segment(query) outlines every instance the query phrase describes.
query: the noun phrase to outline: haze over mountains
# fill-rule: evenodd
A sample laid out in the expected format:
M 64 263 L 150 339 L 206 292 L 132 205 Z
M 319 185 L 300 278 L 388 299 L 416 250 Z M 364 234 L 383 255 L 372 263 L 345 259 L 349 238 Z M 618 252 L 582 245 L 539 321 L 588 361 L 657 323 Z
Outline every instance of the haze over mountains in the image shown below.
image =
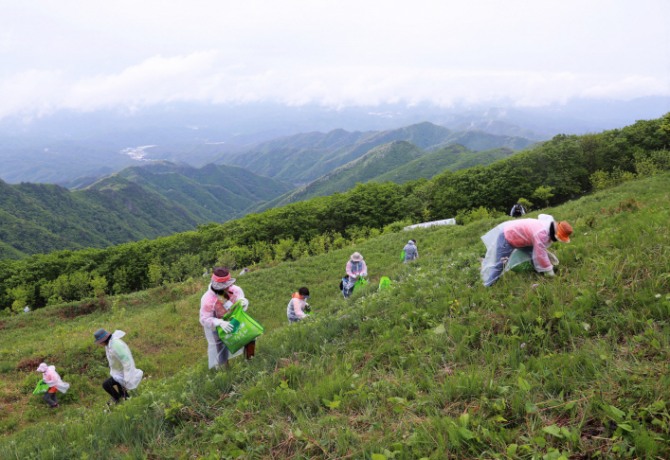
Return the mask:
M 565 105 L 530 108 L 509 107 L 501 104 L 494 108 L 489 106 L 443 108 L 426 104 L 411 106 L 398 104 L 373 107 L 349 107 L 337 110 L 316 106 L 289 107 L 276 104 L 214 105 L 185 103 L 154 106 L 128 111 L 60 112 L 38 118 L 6 117 L 0 120 L 0 178 L 8 183 L 31 182 L 78 186 L 130 166 L 136 166 L 155 160 L 166 160 L 198 167 L 219 160 L 225 155 L 238 154 L 264 142 L 306 133 L 328 133 L 342 129 L 354 136 L 371 131 L 387 131 L 427 121 L 455 132 L 481 131 L 485 133 L 537 141 L 549 139 L 556 134 L 579 134 L 623 127 L 639 119 L 655 119 L 670 110 L 670 97 L 652 97 L 625 101 L 585 100 L 568 101 Z M 320 175 L 315 169 L 306 180 L 314 179 Z M 482 146 L 478 151 L 493 147 Z
M 502 159 L 543 140 L 549 128 L 568 125 L 549 123 L 549 111 L 542 111 L 528 126 L 541 129 L 544 135 L 511 121 L 527 121 L 530 113 L 517 110 L 493 110 L 455 114 L 446 110 L 411 108 L 373 112 L 348 108 L 341 113 L 315 108 L 277 108 L 257 112 L 248 107 L 238 109 L 215 107 L 200 112 L 195 106 L 152 109 L 134 114 L 64 114 L 23 123 L 7 119 L 0 121 L 0 158 L 2 162 L 0 186 L 0 256 L 14 258 L 40 252 L 87 247 L 102 247 L 194 229 L 199 224 L 231 220 L 253 212 L 350 189 L 358 183 L 390 181 L 400 183 L 421 178 L 428 179 L 445 170 L 453 171 Z M 388 129 L 309 131 L 272 137 L 272 133 L 337 124 L 365 126 L 395 126 Z M 630 109 L 626 117 L 645 111 L 666 109 L 666 98 L 622 104 Z M 625 115 L 613 110 L 603 124 Z M 425 120 L 395 127 L 399 123 L 420 116 Z M 442 124 L 425 121 L 429 117 L 441 120 Z M 554 113 L 554 120 L 569 120 Z

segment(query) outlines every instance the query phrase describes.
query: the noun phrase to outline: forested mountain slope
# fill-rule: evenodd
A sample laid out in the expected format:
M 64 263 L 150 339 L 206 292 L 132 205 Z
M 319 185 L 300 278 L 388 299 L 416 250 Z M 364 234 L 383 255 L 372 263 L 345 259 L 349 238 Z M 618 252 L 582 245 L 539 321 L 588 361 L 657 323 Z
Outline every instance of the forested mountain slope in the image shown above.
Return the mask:
M 20 309 L 27 305 L 38 308 L 51 304 L 105 294 L 129 293 L 157 285 L 164 281 L 181 281 L 201 274 L 203 269 L 221 260 L 232 267 L 240 267 L 294 260 L 308 254 L 316 255 L 386 229 L 390 225 L 399 225 L 454 217 L 464 223 L 487 216 L 506 215 L 513 203 L 522 198 L 531 209 L 557 205 L 619 183 L 656 174 L 670 169 L 670 114 L 656 120 L 642 120 L 623 129 L 582 136 L 558 136 L 547 142 L 487 166 L 478 166 L 453 172 L 446 171 L 428 180 L 410 181 L 402 184 L 373 182 L 358 185 L 349 191 L 290 204 L 219 224 L 200 225 L 196 230 L 114 247 L 37 255 L 18 261 L 0 260 L 0 310 L 8 311 Z
M 405 141 L 395 141 L 374 148 L 364 155 L 346 164 L 308 184 L 256 208 L 257 211 L 315 197 L 328 195 L 350 189 L 358 183 L 375 182 L 387 182 L 402 183 L 422 178 L 429 179 L 443 171 L 454 171 L 478 165 L 485 165 L 512 155 L 515 151 L 505 148 L 479 152 L 470 150 L 460 145 L 451 145 L 427 152 Z
M 70 191 L 57 185 L 24 183 L 17 185 L 10 185 L 0 181 L 0 212 L 6 217 L 0 221 L 0 258 L 11 258 L 66 249 L 100 248 L 132 241 L 155 238 L 193 229 L 199 224 L 221 222 L 239 217 L 250 207 L 286 192 L 291 187 L 269 178 L 263 178 L 241 168 L 209 165 L 199 169 L 165 163 L 141 167 L 133 167 L 102 179 L 81 190 Z
M 259 174 L 298 184 L 306 184 L 364 155 L 376 147 L 395 141 L 406 141 L 423 150 L 429 150 L 448 144 L 459 143 L 472 150 L 486 150 L 498 147 L 507 147 L 519 150 L 535 143 L 528 139 L 494 135 L 476 131 L 468 132 L 454 132 L 446 128 L 428 122 L 424 122 L 398 129 L 383 131 L 359 132 L 349 132 L 342 130 L 336 130 L 326 133 L 311 133 L 284 137 L 252 146 L 242 153 L 221 156 L 220 162 L 240 166 Z

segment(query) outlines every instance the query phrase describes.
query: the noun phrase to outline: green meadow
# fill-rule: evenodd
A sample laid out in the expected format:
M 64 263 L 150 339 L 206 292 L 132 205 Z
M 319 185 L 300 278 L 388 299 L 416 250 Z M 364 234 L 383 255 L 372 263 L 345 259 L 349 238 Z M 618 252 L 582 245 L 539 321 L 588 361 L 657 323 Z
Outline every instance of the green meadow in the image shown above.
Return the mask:
M 491 288 L 482 287 L 478 267 L 485 251 L 479 237 L 506 218 L 483 218 L 464 225 L 385 233 L 343 249 L 252 271 L 237 279 L 250 301 L 249 313 L 266 326 L 252 361 L 235 358 L 228 370 L 207 370 L 206 342 L 198 320 L 199 302 L 209 280 L 202 278 L 126 295 L 52 306 L 0 319 L 0 453 L 2 459 L 409 459 L 482 458 L 513 459 L 670 458 L 670 177 L 668 173 L 629 182 L 541 211 L 570 222 L 575 230 L 570 244 L 555 243 L 551 249 L 560 260 L 556 278 L 546 278 L 534 273 L 508 273 Z M 100 384 L 109 375 L 104 350 L 93 343 L 93 332 L 100 327 L 122 331 L 145 378 L 131 399 L 106 411 L 107 396 Z M 43 361 L 53 365 L 72 389 L 59 397 L 60 407 L 52 411 L 32 391 L 40 377 L 35 368 Z M 351 252 L 361 251 L 368 265 L 370 285 L 345 300 L 337 287 Z M 312 317 L 289 327 L 285 311 L 292 292 L 304 285 L 311 290 Z M 417 240 L 420 259 L 407 265 L 398 260 L 403 246 L 411 237 Z M 376 288 L 381 276 L 389 276 L 393 286 L 381 292 Z

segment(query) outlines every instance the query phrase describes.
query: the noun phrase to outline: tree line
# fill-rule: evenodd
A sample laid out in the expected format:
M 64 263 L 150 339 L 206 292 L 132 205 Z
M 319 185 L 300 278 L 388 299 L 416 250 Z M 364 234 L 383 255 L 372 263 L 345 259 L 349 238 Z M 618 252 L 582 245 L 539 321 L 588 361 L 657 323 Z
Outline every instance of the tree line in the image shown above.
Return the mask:
M 625 180 L 670 169 L 670 112 L 660 119 L 639 121 L 625 128 L 584 135 L 558 135 L 549 141 L 487 166 L 479 166 L 455 172 L 446 171 L 429 180 L 421 179 L 400 184 L 390 182 L 359 184 L 349 191 L 291 204 L 220 224 L 214 223 L 199 226 L 196 230 L 155 239 L 122 244 L 104 249 L 61 251 L 15 260 L 0 260 L 0 310 L 6 313 L 58 303 L 132 292 L 201 275 L 209 267 L 220 264 L 235 267 L 279 263 L 340 248 L 387 231 L 396 231 L 406 224 L 457 216 L 459 223 L 481 216 L 507 212 L 513 203 L 520 200 L 536 208 L 556 205 Z

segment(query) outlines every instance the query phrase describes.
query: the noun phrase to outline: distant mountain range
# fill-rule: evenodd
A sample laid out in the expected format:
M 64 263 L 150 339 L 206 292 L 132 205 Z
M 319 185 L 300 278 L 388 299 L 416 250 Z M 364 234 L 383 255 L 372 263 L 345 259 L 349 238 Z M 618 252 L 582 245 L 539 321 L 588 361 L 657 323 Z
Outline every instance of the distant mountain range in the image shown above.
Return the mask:
M 366 155 L 375 148 L 396 141 L 404 141 L 420 149 L 428 151 L 451 145 L 458 144 L 474 151 L 495 149 L 504 147 L 519 150 L 532 145 L 535 141 L 525 138 L 491 134 L 479 131 L 456 132 L 429 122 L 424 122 L 392 130 L 364 132 L 348 132 L 344 130 L 336 130 L 326 133 L 311 133 L 283 137 L 249 147 L 245 151 L 220 156 L 216 161 L 237 165 L 248 169 L 254 173 L 290 182 L 297 186 L 306 184 Z M 408 161 L 414 158 L 404 158 Z
M 374 148 L 362 156 L 303 186 L 296 189 L 270 202 L 261 204 L 256 211 L 309 199 L 318 196 L 324 196 L 339 192 L 344 192 L 354 187 L 357 183 L 376 182 L 390 182 L 401 183 L 421 178 L 429 179 L 445 170 L 453 171 L 481 164 L 488 164 L 500 159 L 513 155 L 516 151 L 503 147 L 478 153 L 458 144 L 440 148 L 431 152 L 427 152 L 406 141 L 393 141 Z
M 339 130 L 348 131 L 350 137 L 363 136 L 367 133 L 394 130 L 426 121 L 455 133 L 476 131 L 493 135 L 537 141 L 547 140 L 557 134 L 580 134 L 624 127 L 637 120 L 658 118 L 670 110 L 670 97 L 649 97 L 629 101 L 577 100 L 558 105 L 541 107 L 510 107 L 501 102 L 498 106 L 442 107 L 426 104 L 412 106 L 393 104 L 371 107 L 352 107 L 337 109 L 315 106 L 288 107 L 277 104 L 217 105 L 181 103 L 162 105 L 130 111 L 60 112 L 35 118 L 16 117 L 0 119 L 0 179 L 13 184 L 22 182 L 47 183 L 78 187 L 125 168 L 162 160 L 186 164 L 198 168 L 213 162 L 221 156 L 256 150 L 261 143 L 302 133 L 328 133 L 339 138 Z M 485 150 L 497 147 L 490 145 L 475 146 L 463 140 L 452 139 L 450 143 L 459 143 L 473 150 Z M 309 181 L 333 169 L 329 167 L 320 171 L 316 168 L 309 173 Z M 335 159 L 335 167 L 343 165 L 352 158 Z M 410 139 L 389 139 L 378 144 L 398 140 L 414 141 Z M 142 156 L 135 155 L 139 148 Z M 303 135 L 307 141 L 310 134 Z
M 515 148 L 532 144 L 532 140 L 477 132 L 457 132 L 429 123 L 421 123 L 398 129 L 376 132 L 348 132 L 340 129 L 327 133 L 310 133 L 286 137 L 258 144 L 243 152 L 230 153 L 217 159 L 230 164 L 209 164 L 200 168 L 163 161 L 148 162 L 141 166 L 129 167 L 100 179 L 84 177 L 70 183 L 72 191 L 60 186 L 26 183 L 12 185 L 2 182 L 3 193 L 0 197 L 0 214 L 5 217 L 0 223 L 0 257 L 14 257 L 55 250 L 107 246 L 145 238 L 153 238 L 193 229 L 200 224 L 235 219 L 247 213 L 349 189 L 359 182 L 386 181 L 402 182 L 419 178 L 429 178 L 447 168 L 453 169 L 491 162 L 512 154 Z M 498 148 L 482 152 L 451 144 L 455 140 L 461 140 L 479 148 L 493 146 Z M 137 149 L 138 156 L 147 149 Z
M 8 134 L 6 124 L 0 124 L 0 158 L 4 173 L 9 169 L 19 175 L 29 172 L 38 177 L 59 179 L 53 184 L 26 182 L 12 185 L 0 179 L 0 258 L 14 258 L 57 250 L 102 247 L 194 229 L 199 224 L 225 221 L 274 206 L 348 190 L 357 183 L 391 181 L 399 183 L 420 178 L 430 178 L 446 169 L 453 170 L 491 163 L 539 142 L 530 132 L 506 122 L 504 114 L 496 113 L 487 118 L 466 117 L 449 121 L 463 130 L 455 130 L 428 121 L 385 130 L 349 131 L 343 129 L 295 134 L 243 145 L 212 141 L 215 130 L 210 129 L 207 136 L 188 139 L 180 128 L 168 134 L 169 148 L 160 149 L 152 143 L 163 131 L 163 127 L 155 129 L 150 137 L 138 127 L 129 138 L 126 131 L 113 138 L 102 126 L 90 131 L 90 137 L 77 138 L 77 131 L 56 135 L 53 127 L 44 132 L 47 137 L 41 138 L 34 132 L 17 131 L 13 137 Z M 159 159 L 157 155 L 194 160 L 210 162 L 195 166 L 186 162 Z M 35 149 L 40 143 L 51 141 L 49 148 Z M 104 145 L 97 143 L 98 135 L 110 141 Z M 135 148 L 120 148 L 132 141 Z M 109 148 L 119 150 L 111 158 Z

